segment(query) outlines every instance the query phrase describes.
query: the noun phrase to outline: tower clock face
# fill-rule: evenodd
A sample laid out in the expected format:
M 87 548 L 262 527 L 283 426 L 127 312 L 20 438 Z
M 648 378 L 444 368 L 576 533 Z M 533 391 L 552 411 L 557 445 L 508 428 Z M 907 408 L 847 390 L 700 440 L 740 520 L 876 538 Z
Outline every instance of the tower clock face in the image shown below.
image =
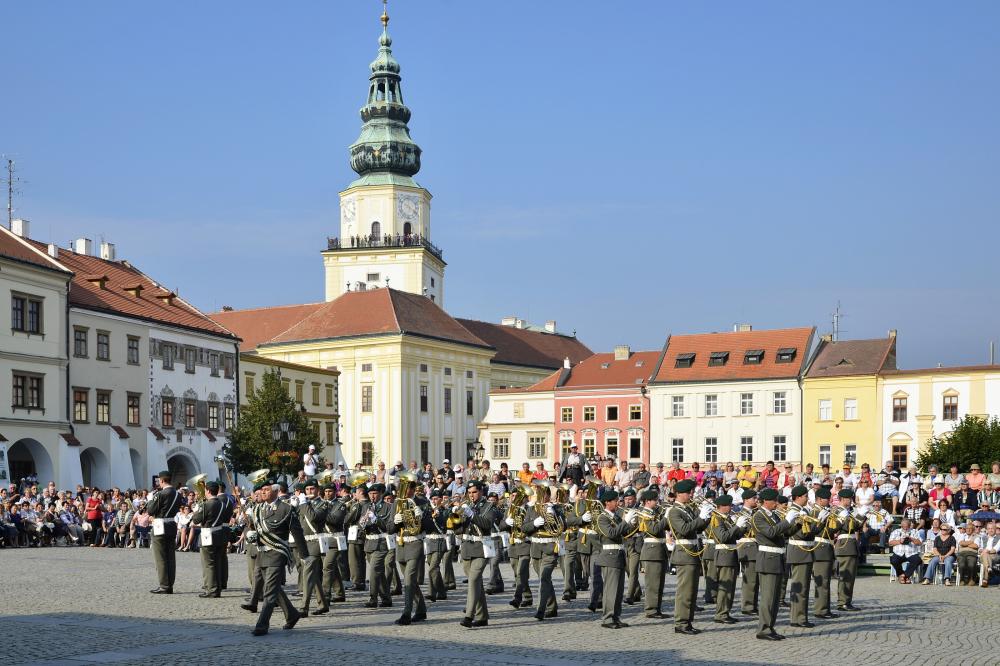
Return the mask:
M 416 197 L 408 196 L 399 198 L 398 207 L 399 214 L 403 221 L 412 223 L 417 221 L 419 209 L 419 202 Z
M 350 199 L 346 199 L 341 202 L 341 207 L 342 221 L 353 227 L 356 217 L 356 201 L 351 197 Z

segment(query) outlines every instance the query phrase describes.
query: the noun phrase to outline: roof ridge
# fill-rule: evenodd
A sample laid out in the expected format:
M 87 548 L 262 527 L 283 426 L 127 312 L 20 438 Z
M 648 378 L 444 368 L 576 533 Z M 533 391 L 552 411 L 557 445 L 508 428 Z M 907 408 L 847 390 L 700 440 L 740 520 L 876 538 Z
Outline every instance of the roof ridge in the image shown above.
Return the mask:
M 505 330 L 523 331 L 529 333 L 535 333 L 543 335 L 552 335 L 562 337 L 568 339 L 579 339 L 575 336 L 557 331 L 538 330 L 534 330 L 527 328 L 518 328 L 480 319 L 468 317 L 454 317 L 458 322 L 466 321 L 493 326 Z
M 330 301 L 320 301 L 318 302 L 295 304 L 289 304 L 269 306 L 262 306 L 250 308 L 245 308 L 225 310 L 220 310 L 209 314 L 220 314 L 248 312 L 284 308 L 303 307 L 313 305 L 322 306 Z
M 402 293 L 385 286 L 387 292 L 387 298 L 389 299 L 390 311 L 397 330 L 402 333 L 405 332 L 400 324 L 396 310 L 396 303 L 393 297 L 393 293 Z
M 0 226 L 4 233 L 16 242 L 24 246 L 44 260 L 49 264 L 53 264 L 58 268 L 73 274 L 73 271 L 57 260 L 41 250 L 36 244 L 42 245 L 42 243 L 33 239 L 22 237 L 7 228 Z

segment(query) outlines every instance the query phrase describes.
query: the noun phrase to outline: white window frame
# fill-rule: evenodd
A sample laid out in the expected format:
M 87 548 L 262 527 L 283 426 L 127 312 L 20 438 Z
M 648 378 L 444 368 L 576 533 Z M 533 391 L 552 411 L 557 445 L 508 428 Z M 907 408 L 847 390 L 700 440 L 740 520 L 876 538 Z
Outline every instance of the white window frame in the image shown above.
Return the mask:
M 573 422 L 574 416 L 574 408 L 570 406 L 571 407 L 564 407 L 566 406 L 560 408 L 560 423 L 569 423 Z M 566 418 L 566 413 L 568 409 L 569 419 Z
M 743 462 L 753 461 L 754 453 L 754 444 L 752 436 L 742 436 L 740 440 L 740 461 Z M 747 447 L 749 447 L 749 458 L 747 454 Z
M 496 459 L 505 460 L 510 459 L 510 441 L 511 437 L 510 433 L 496 433 L 491 438 L 491 448 L 492 458 Z
M 671 438 L 671 462 L 684 463 L 684 438 Z
M 858 400 L 855 398 L 845 398 L 844 403 L 844 420 L 849 421 L 858 420 Z
M 832 448 L 830 444 L 821 444 L 819 447 L 819 463 L 821 468 L 823 464 L 830 465 L 832 464 L 831 457 L 832 459 Z
M 547 433 L 528 433 L 528 458 L 533 459 L 540 459 L 546 457 L 547 449 Z
M 628 417 L 628 421 L 641 421 L 643 417 L 642 418 L 642 413 L 643 413 L 641 404 L 631 404 L 627 406 L 629 410 Z M 633 417 L 633 410 L 638 410 L 638 417 Z
M 787 391 L 776 391 L 773 393 L 772 408 L 774 414 L 788 414 L 787 403 Z
M 754 394 L 751 392 L 741 392 L 739 396 L 740 404 L 740 416 L 754 415 Z
M 582 411 L 582 421 L 585 422 L 592 423 L 597 421 L 596 416 L 596 405 L 591 405 L 589 406 L 583 406 Z M 592 418 L 589 419 L 587 418 L 588 410 L 591 410 Z
M 718 437 L 706 437 L 705 440 L 705 455 L 704 455 L 706 462 L 711 463 L 713 462 L 718 463 Z
M 719 404 L 718 394 L 704 394 L 704 415 L 707 417 L 719 416 L 719 412 L 718 408 Z
M 832 421 L 832 399 L 819 399 L 818 404 L 818 421 Z
M 671 397 L 671 414 L 672 418 L 683 418 L 685 415 L 685 400 L 683 395 L 675 395 Z
M 787 461 L 787 436 L 783 435 L 774 435 L 772 441 L 772 459 L 776 462 L 783 462 Z

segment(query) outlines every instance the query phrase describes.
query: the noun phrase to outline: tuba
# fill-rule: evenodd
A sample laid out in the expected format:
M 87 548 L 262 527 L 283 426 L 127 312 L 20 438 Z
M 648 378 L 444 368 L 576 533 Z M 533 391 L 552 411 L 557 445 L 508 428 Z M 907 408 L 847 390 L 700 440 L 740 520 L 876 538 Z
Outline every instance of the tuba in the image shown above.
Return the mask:
M 555 507 L 557 503 L 553 501 L 552 495 L 557 487 L 549 480 L 532 480 L 532 484 L 538 487 L 535 496 L 536 502 L 535 507 L 539 514 L 543 518 L 544 523 L 539 532 L 539 537 L 558 537 L 564 529 L 563 521 L 556 511 Z M 543 510 L 539 510 L 542 488 L 547 489 L 549 496 L 549 502 L 545 503 Z
M 204 502 L 206 497 L 206 484 L 207 474 L 203 473 L 190 478 L 187 482 L 193 486 L 195 490 L 197 500 L 200 502 Z
M 394 509 L 395 513 L 403 516 L 403 522 L 400 526 L 397 533 L 397 545 L 402 546 L 405 542 L 404 537 L 413 537 L 421 532 L 421 521 L 416 514 L 416 505 L 414 501 L 406 496 L 410 489 L 414 488 L 419 481 L 417 475 L 411 472 L 404 472 L 397 475 L 397 492 Z
M 247 474 L 247 478 L 251 485 L 255 485 L 260 482 L 267 478 L 270 472 L 269 468 L 263 468 Z
M 506 517 L 513 519 L 514 523 L 512 527 L 512 536 L 523 540 L 525 536 L 523 532 L 523 523 L 525 515 L 525 506 L 529 500 L 534 496 L 534 490 L 530 485 L 522 484 L 518 484 L 510 495 Z
M 585 512 L 590 512 L 595 519 L 603 510 L 603 506 L 598 499 L 598 495 L 601 485 L 598 479 L 592 475 L 585 478 L 585 485 L 582 487 Z M 580 532 L 580 544 L 586 544 L 587 536 L 587 532 Z
M 314 476 L 313 478 L 320 486 L 325 485 L 331 483 L 336 472 L 336 470 L 332 469 L 325 469 Z

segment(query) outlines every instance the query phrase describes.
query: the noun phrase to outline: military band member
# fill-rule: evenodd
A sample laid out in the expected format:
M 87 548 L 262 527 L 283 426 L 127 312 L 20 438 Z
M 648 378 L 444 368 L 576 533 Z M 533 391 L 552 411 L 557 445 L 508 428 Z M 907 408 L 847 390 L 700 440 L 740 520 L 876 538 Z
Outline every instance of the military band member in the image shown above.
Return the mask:
M 622 603 L 624 588 L 625 555 L 623 541 L 624 536 L 631 532 L 638 518 L 633 509 L 625 518 L 619 516 L 619 494 L 613 490 L 607 490 L 600 496 L 605 510 L 593 520 L 601 540 L 601 551 L 593 558 L 596 565 L 601 567 L 602 587 L 602 628 L 617 629 L 628 627 L 621 620 Z
M 832 572 L 834 557 L 834 546 L 833 535 L 838 523 L 835 517 L 829 516 L 821 523 L 819 533 L 815 536 L 816 548 L 813 554 L 813 582 L 816 589 L 815 617 L 823 619 L 832 619 L 840 616 L 831 612 L 830 605 Z M 815 491 L 815 504 L 824 509 L 830 509 L 831 492 L 828 488 L 823 487 Z
M 412 482 L 407 489 L 405 500 L 411 500 L 410 509 L 419 526 L 419 532 L 415 534 L 403 534 L 400 538 L 399 533 L 406 529 L 405 513 L 397 512 L 395 503 L 393 504 L 389 524 L 390 533 L 397 534 L 395 552 L 397 561 L 404 567 L 403 580 L 403 608 L 401 616 L 394 623 L 405 626 L 425 620 L 427 616 L 425 600 L 419 584 L 419 574 L 425 564 L 424 539 L 427 531 L 434 529 L 434 523 L 425 498 L 414 499 L 415 489 Z
M 389 581 L 386 577 L 386 558 L 389 550 L 387 538 L 391 506 L 384 501 L 385 485 L 381 483 L 375 483 L 368 489 L 368 499 L 360 505 L 359 527 L 364 534 L 364 549 L 367 560 L 370 585 L 370 600 L 363 605 L 368 608 L 392 606 L 389 588 Z
M 431 505 L 429 509 L 429 522 L 425 522 L 425 548 L 427 552 L 429 593 L 425 598 L 433 602 L 448 599 L 444 580 L 442 573 L 442 565 L 445 557 L 450 557 L 446 524 L 448 512 L 444 504 L 445 490 L 436 488 L 431 491 Z
M 334 603 L 344 602 L 346 598 L 341 572 L 341 557 L 346 554 L 346 540 L 344 530 L 344 521 L 347 512 L 347 508 L 344 503 L 335 497 L 336 487 L 332 484 L 327 484 L 322 487 L 323 499 L 327 504 L 323 529 L 322 537 L 326 544 L 326 552 L 323 556 L 322 563 L 322 590 L 328 601 Z
M 497 520 L 497 509 L 484 499 L 485 487 L 480 481 L 470 481 L 467 488 L 468 505 L 456 506 L 452 512 L 457 516 L 461 516 L 460 528 L 462 533 L 461 555 L 468 580 L 468 586 L 465 616 L 460 624 L 466 628 L 487 626 L 489 617 L 483 579 L 487 556 L 492 555 L 493 544 L 490 535 L 493 526 Z
M 785 567 L 780 580 L 779 589 L 779 603 L 780 607 L 789 607 L 787 599 L 788 588 L 789 568 L 788 560 L 786 555 L 785 562 Z M 780 512 L 786 512 L 788 508 L 789 498 L 779 492 L 777 510 Z
M 822 529 L 822 524 L 829 516 L 829 510 L 821 509 L 815 519 L 810 519 L 806 506 L 808 499 L 808 489 L 802 485 L 792 488 L 792 505 L 785 519 L 798 521 L 795 529 L 789 536 L 787 547 L 787 560 L 790 567 L 790 626 L 810 628 L 816 625 L 808 621 L 808 610 L 810 598 L 810 587 L 813 571 L 814 553 L 818 545 L 814 538 Z
M 504 592 L 504 584 L 500 564 L 504 550 L 502 546 L 505 536 L 502 510 L 498 508 L 499 498 L 498 493 L 489 493 L 486 500 L 497 509 L 496 513 L 498 520 L 491 531 L 491 536 L 496 547 L 496 554 L 488 560 L 486 572 L 484 576 L 486 594 L 496 594 Z
M 627 582 L 624 597 L 624 603 L 632 605 L 642 599 L 642 590 L 639 583 L 640 553 L 642 542 L 642 536 L 634 529 L 632 534 L 625 537 L 623 543 L 625 549 Z M 621 494 L 622 511 L 635 510 L 638 506 L 637 493 L 635 489 L 630 487 L 624 490 Z
M 839 511 L 836 513 L 840 531 L 835 541 L 835 554 L 837 559 L 840 575 L 838 587 L 838 611 L 856 611 L 861 609 L 853 605 L 853 591 L 857 572 L 858 558 L 860 553 L 857 532 L 863 527 L 864 519 L 859 517 L 853 509 L 854 490 L 845 488 L 838 493 L 840 506 Z
M 578 548 L 578 539 L 579 520 L 575 512 L 575 505 L 569 504 L 564 507 L 563 515 L 565 522 L 562 538 L 563 544 L 560 560 L 564 586 L 563 600 L 569 602 L 577 598 L 577 584 L 580 578 Z
M 714 526 L 715 522 L 710 515 L 709 525 L 706 528 L 702 542 L 704 548 L 702 554 L 701 559 L 705 581 L 704 600 L 706 604 L 715 604 L 718 586 L 715 560 L 716 538 L 714 531 Z
M 182 504 L 180 496 L 171 484 L 171 472 L 162 470 L 158 475 L 160 486 L 146 505 L 147 514 L 153 519 L 151 546 L 158 576 L 159 586 L 149 591 L 155 594 L 172 594 L 176 573 L 176 564 L 175 557 L 177 529 L 175 518 Z
M 289 534 L 297 529 L 296 511 L 289 504 L 278 500 L 278 486 L 272 483 L 261 488 L 261 501 L 252 508 L 250 519 L 257 533 L 258 545 L 257 565 L 263 582 L 262 605 L 256 625 L 252 632 L 255 637 L 268 633 L 270 618 L 276 604 L 280 607 L 285 617 L 284 630 L 292 629 L 299 620 L 299 615 L 282 589 L 285 578 L 285 571 L 291 556 L 288 540 Z
M 674 536 L 675 546 L 671 562 L 677 571 L 674 614 L 674 633 L 696 634 L 701 632 L 692 626 L 696 606 L 701 566 L 701 552 L 698 535 L 708 525 L 712 507 L 707 503 L 695 512 L 694 508 L 688 504 L 695 485 L 691 479 L 685 479 L 675 484 L 676 501 L 667 512 L 668 526 Z
M 757 546 L 756 571 L 759 583 L 759 620 L 757 638 L 763 640 L 780 640 L 785 637 L 776 632 L 774 628 L 778 611 L 780 595 L 780 583 L 785 567 L 784 557 L 786 544 L 786 537 L 796 526 L 781 519 L 776 512 L 778 493 L 775 489 L 767 488 L 760 491 L 759 496 L 764 506 L 753 514 L 752 520 Z
M 646 521 L 640 518 L 640 528 L 639 535 L 641 539 L 640 560 L 644 573 L 645 616 L 649 619 L 663 619 L 669 617 L 662 612 L 662 601 L 667 559 L 666 538 L 667 521 L 664 515 L 653 521 Z M 647 488 L 638 494 L 642 508 L 655 513 L 658 507 L 658 492 Z
M 220 597 L 225 584 L 224 575 L 226 571 L 223 563 L 227 556 L 229 541 L 227 525 L 235 509 L 227 495 L 220 495 L 220 483 L 213 481 L 205 483 L 206 499 L 192 515 L 191 522 L 201 527 L 200 552 L 203 574 L 204 591 L 198 595 L 202 598 Z
M 575 555 L 576 573 L 575 591 L 580 592 L 589 591 L 592 567 L 591 558 L 595 550 L 600 548 L 600 542 L 592 523 L 583 524 L 578 528 L 575 543 L 576 557 Z M 574 515 L 581 516 L 589 510 L 585 499 L 578 499 L 574 506 Z
M 273 480 L 260 480 L 254 485 L 251 499 L 243 506 L 248 520 L 243 536 L 247 558 L 249 584 L 250 588 L 250 595 L 240 607 L 249 612 L 258 613 L 258 604 L 263 595 L 263 581 L 261 569 L 257 565 L 257 557 L 259 553 L 259 535 L 252 521 L 252 513 L 254 506 L 262 502 L 263 488 L 265 484 L 273 483 Z
M 738 621 L 730 615 L 735 593 L 736 581 L 739 564 L 739 556 L 736 543 L 744 535 L 751 518 L 746 515 L 740 515 L 734 522 L 731 517 L 732 503 L 732 495 L 722 494 L 715 499 L 718 515 L 712 517 L 713 531 L 716 541 L 714 553 L 715 569 L 718 584 L 716 598 L 716 610 L 713 622 L 724 624 L 734 624 Z
M 353 498 L 354 502 L 345 517 L 345 528 L 348 534 L 348 563 L 353 592 L 365 592 L 366 575 L 365 534 L 359 523 L 363 514 L 363 510 L 367 503 L 368 493 L 368 484 L 361 483 L 354 491 Z
M 505 518 L 505 523 L 510 529 L 510 544 L 508 552 L 514 576 L 514 594 L 509 604 L 515 608 L 525 608 L 533 606 L 532 593 L 529 582 L 531 559 L 531 546 L 530 541 L 525 531 L 525 526 L 527 511 L 525 507 Z
M 558 563 L 559 557 L 559 541 L 564 525 L 561 507 L 551 501 L 551 488 L 546 485 L 535 485 L 535 498 L 527 504 L 523 529 L 529 539 L 532 564 L 539 577 L 539 603 L 534 617 L 539 621 L 557 616 L 558 609 L 554 587 L 552 581 L 552 574 Z
M 752 519 L 744 535 L 737 541 L 737 550 L 742 568 L 741 609 L 742 614 L 750 616 L 758 614 L 758 579 L 756 566 L 757 550 L 757 544 Z M 757 510 L 758 498 L 756 491 L 749 489 L 742 491 L 743 509 L 751 513 Z
M 324 537 L 328 506 L 318 495 L 318 482 L 312 478 L 304 484 L 305 497 L 300 502 L 297 508 L 299 521 L 303 531 L 305 555 L 300 562 L 300 578 L 303 594 L 302 607 L 296 610 L 304 617 L 308 617 L 310 602 L 313 594 L 317 595 L 320 607 L 313 612 L 317 615 L 329 612 L 329 598 L 323 585 L 323 549 L 319 540 Z

